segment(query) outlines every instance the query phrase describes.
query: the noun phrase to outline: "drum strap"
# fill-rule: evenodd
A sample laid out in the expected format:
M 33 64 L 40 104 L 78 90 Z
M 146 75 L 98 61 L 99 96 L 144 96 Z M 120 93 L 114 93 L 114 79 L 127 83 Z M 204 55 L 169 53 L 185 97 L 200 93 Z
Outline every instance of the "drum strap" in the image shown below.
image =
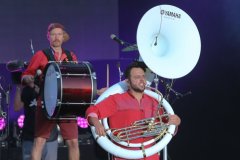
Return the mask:
M 42 50 L 46 57 L 47 57 L 48 61 L 56 61 L 53 54 L 52 55 L 52 50 L 49 48 L 47 49 Z M 71 52 L 67 50 L 64 49 L 64 52 L 67 56 L 68 61 L 72 61 L 72 59 Z

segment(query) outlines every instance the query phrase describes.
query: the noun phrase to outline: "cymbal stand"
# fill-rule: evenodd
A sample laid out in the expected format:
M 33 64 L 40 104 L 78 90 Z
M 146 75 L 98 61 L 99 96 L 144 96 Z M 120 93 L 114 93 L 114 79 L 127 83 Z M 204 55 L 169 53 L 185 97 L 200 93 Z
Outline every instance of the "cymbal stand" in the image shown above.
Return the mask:
M 7 137 L 9 133 L 9 117 L 6 112 L 3 111 L 2 106 L 2 93 L 0 92 L 0 118 L 2 118 L 6 120 L 6 124 L 7 124 L 5 131 L 4 133 L 3 131 L 3 136 L 1 133 L 0 137 L 0 141 L 5 140 Z M 0 85 L 0 91 L 3 91 L 3 93 L 7 96 L 9 96 L 9 92 L 5 92 L 3 88 L 2 87 L 1 82 Z M 8 107 L 7 107 L 8 109 L 10 108 Z
M 6 115 L 7 116 L 6 112 L 3 111 L 2 106 L 2 94 L 0 91 L 0 118 L 1 118 L 5 119 L 4 121 L 6 120 Z M 0 142 L 6 139 L 8 134 L 7 135 L 8 131 L 8 128 L 4 129 L 6 130 L 1 131 L 2 133 L 0 135 Z M 2 87 L 0 83 L 0 88 L 2 91 Z M 8 125 L 8 121 L 6 122 L 3 122 Z
M 174 80 L 172 79 L 170 83 L 164 82 L 166 81 L 161 80 L 161 83 L 162 81 L 165 87 L 165 96 L 164 98 L 168 101 L 170 101 L 170 95 L 171 91 L 175 96 L 175 100 L 174 98 L 171 102 L 171 106 L 177 99 L 183 98 L 183 97 L 191 94 L 191 91 L 189 91 L 185 93 L 180 93 L 173 89 Z
M 0 92 L 0 118 L 6 118 L 6 114 L 7 116 L 6 112 L 3 111 L 1 103 L 2 101 L 2 94 Z

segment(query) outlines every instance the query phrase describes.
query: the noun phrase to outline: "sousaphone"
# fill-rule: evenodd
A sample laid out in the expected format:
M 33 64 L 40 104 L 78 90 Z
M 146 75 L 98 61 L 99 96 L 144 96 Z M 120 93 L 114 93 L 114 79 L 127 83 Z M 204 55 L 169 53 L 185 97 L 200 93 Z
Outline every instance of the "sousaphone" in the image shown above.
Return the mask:
M 161 5 L 154 7 L 144 14 L 138 26 L 137 33 L 137 41 L 138 49 L 142 59 L 149 68 L 158 75 L 165 78 L 174 79 L 182 77 L 190 73 L 197 63 L 200 55 L 201 44 L 200 37 L 198 30 L 195 24 L 191 18 L 187 13 L 180 9 L 176 7 L 169 5 Z
M 146 12 L 140 21 L 137 31 L 137 45 L 142 59 L 149 68 L 151 70 L 158 75 L 165 78 L 169 78 L 173 79 L 182 77 L 189 73 L 196 65 L 200 54 L 200 38 L 198 30 L 192 19 L 182 10 L 176 7 L 169 5 L 159 5 Z M 162 150 L 170 141 L 175 131 L 175 125 L 170 125 L 162 128 L 157 125 L 154 127 L 160 130 L 156 137 L 142 143 L 129 143 L 128 140 L 125 141 L 117 139 L 117 140 L 108 124 L 107 119 L 103 119 L 101 122 L 104 126 L 108 135 L 104 137 L 99 137 L 95 132 L 95 128 L 91 127 L 92 132 L 94 137 L 100 146 L 108 152 L 115 156 L 130 159 L 138 159 L 150 156 Z M 127 87 L 126 83 L 123 81 L 112 86 L 99 97 L 96 103 L 100 102 L 109 96 L 116 93 L 122 93 L 126 91 Z M 168 102 L 160 94 L 147 89 L 144 92 L 159 101 L 164 108 L 167 114 L 174 114 L 173 110 Z M 144 126 L 149 125 L 144 123 L 152 120 L 151 118 L 138 121 L 137 124 L 140 124 Z M 132 150 L 131 147 L 138 147 L 140 150 Z M 132 127 L 134 133 L 136 128 L 138 129 L 138 125 Z M 122 128 L 121 132 L 125 133 L 126 128 Z M 149 144 L 153 145 L 149 148 L 144 148 Z M 145 131 L 142 135 L 146 135 Z M 152 137 L 152 133 L 148 134 Z M 128 137 L 131 135 L 127 135 L 124 137 Z

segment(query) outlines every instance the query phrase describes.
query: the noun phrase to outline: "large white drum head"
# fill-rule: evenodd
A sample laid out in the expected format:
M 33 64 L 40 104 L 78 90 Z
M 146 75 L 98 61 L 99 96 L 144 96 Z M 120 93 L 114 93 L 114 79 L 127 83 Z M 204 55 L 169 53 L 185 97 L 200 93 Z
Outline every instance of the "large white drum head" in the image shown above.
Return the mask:
M 44 83 L 44 101 L 47 114 L 51 117 L 54 113 L 57 103 L 57 98 L 58 84 L 57 79 L 59 76 L 59 72 L 57 71 L 56 73 L 56 68 L 54 66 L 55 63 L 53 63 L 49 65 L 46 72 Z
M 173 79 L 182 77 L 189 73 L 196 65 L 200 55 L 201 44 L 200 40 L 200 36 L 197 28 L 195 24 L 189 15 L 182 10 L 174 6 L 168 5 L 160 5 L 154 7 L 145 13 L 139 23 L 137 31 L 137 43 L 140 55 L 147 66 L 154 72 L 158 75 L 162 77 Z

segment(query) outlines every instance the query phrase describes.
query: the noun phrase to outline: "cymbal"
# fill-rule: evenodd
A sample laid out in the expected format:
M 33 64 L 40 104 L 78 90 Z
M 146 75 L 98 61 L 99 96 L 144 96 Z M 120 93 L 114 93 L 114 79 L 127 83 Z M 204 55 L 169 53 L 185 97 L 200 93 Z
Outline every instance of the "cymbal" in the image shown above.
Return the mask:
M 123 52 L 136 51 L 138 50 L 137 44 L 133 44 L 133 45 L 128 46 L 122 49 Z
M 6 66 L 7 70 L 11 72 L 15 72 L 20 71 L 26 67 L 27 63 L 20 60 L 12 60 L 8 62 L 7 62 Z

